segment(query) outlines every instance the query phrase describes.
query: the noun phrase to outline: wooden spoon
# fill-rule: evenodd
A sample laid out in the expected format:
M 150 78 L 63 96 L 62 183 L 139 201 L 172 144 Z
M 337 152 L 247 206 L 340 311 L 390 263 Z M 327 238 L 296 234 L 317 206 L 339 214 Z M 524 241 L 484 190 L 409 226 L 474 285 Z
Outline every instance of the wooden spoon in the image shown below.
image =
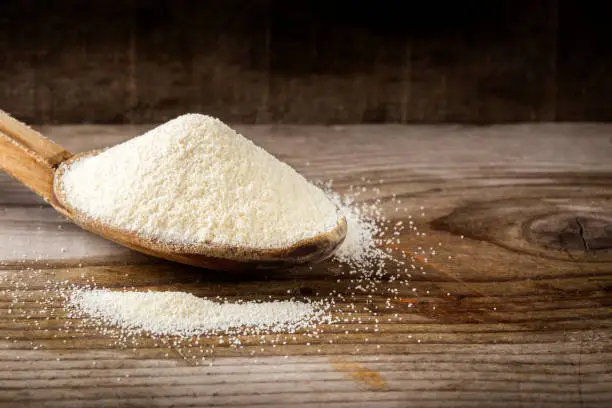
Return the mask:
M 0 168 L 19 180 L 40 196 L 59 212 L 83 228 L 102 237 L 149 255 L 186 264 L 220 270 L 240 270 L 284 267 L 303 263 L 320 261 L 330 256 L 346 237 L 347 227 L 344 216 L 340 216 L 336 227 L 332 230 L 309 239 L 303 240 L 289 247 L 268 249 L 227 246 L 210 243 L 194 246 L 166 242 L 141 236 L 134 232 L 119 229 L 88 216 L 70 205 L 63 194 L 62 181 L 62 173 L 70 163 L 81 158 L 98 154 L 98 151 L 75 155 L 9 115 L 0 109 Z

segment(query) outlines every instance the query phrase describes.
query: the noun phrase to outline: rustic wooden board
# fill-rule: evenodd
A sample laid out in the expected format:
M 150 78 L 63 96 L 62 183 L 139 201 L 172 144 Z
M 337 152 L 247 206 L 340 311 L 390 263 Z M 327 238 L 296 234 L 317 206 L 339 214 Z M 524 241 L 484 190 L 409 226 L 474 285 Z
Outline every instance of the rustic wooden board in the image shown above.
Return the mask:
M 539 1 L 521 0 L 452 2 L 444 1 L 411 2 L 406 12 L 402 2 L 391 2 L 382 7 L 378 1 L 267 1 L 127 0 L 70 0 L 34 3 L 30 0 L 3 0 L 0 4 L 0 106 L 28 123 L 144 123 L 164 121 L 185 111 L 208 111 L 229 122 L 310 124 L 333 123 L 497 123 L 501 121 L 612 121 L 609 105 L 612 86 L 608 73 L 612 70 L 611 31 L 605 2 L 560 0 Z
M 612 125 L 578 125 L 448 126 L 238 127 L 242 131 L 312 179 L 334 179 L 335 190 L 346 192 L 350 185 L 363 185 L 362 176 L 377 181 L 384 210 L 395 220 L 404 220 L 411 213 L 424 235 L 404 232 L 401 248 L 411 251 L 417 246 L 439 246 L 438 253 L 424 264 L 425 274 L 415 273 L 409 286 L 397 286 L 399 299 L 392 299 L 394 310 L 381 309 L 379 332 L 373 330 L 372 316 L 363 314 L 361 323 L 339 323 L 322 327 L 318 338 L 298 335 L 283 345 L 261 345 L 258 337 L 244 338 L 242 350 L 231 348 L 212 339 L 201 340 L 215 348 L 202 362 L 199 348 L 188 342 L 162 344 L 146 337 L 121 348 L 110 334 L 69 329 L 59 300 L 43 311 L 36 301 L 54 294 L 44 290 L 47 281 L 84 282 L 94 276 L 98 285 L 183 290 L 197 294 L 259 299 L 288 297 L 287 292 L 315 297 L 328 291 L 348 292 L 351 283 L 333 263 L 263 275 L 228 275 L 157 261 L 96 238 L 63 220 L 26 189 L 0 175 L 0 346 L 0 406 L 234 406 L 509 407 L 607 407 L 612 399 Z M 148 127 L 60 126 L 41 130 L 74 152 L 113 144 L 142 132 Z M 12 304 L 16 280 L 28 283 L 27 289 L 18 291 L 20 302 Z M 408 212 L 397 211 L 391 195 L 396 194 Z M 387 297 L 377 294 L 373 304 L 383 304 Z M 370 189 L 361 199 L 376 198 Z M 412 308 L 400 299 L 414 299 Z

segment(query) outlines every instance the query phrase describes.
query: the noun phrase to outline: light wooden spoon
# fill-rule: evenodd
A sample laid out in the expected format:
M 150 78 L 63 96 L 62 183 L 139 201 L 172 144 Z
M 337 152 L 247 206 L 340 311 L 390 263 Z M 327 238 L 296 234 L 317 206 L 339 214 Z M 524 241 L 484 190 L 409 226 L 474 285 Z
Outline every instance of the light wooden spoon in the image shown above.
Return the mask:
M 102 237 L 149 255 L 186 264 L 220 270 L 235 270 L 276 268 L 323 260 L 331 255 L 343 241 L 346 235 L 347 227 L 344 216 L 340 216 L 335 229 L 285 248 L 249 248 L 218 245 L 211 243 L 194 246 L 166 242 L 141 236 L 134 232 L 122 230 L 92 218 L 71 206 L 62 192 L 62 173 L 70 163 L 81 158 L 98 154 L 98 151 L 75 155 L 9 115 L 0 109 L 0 168 L 20 181 L 45 200 L 59 212 L 83 228 Z

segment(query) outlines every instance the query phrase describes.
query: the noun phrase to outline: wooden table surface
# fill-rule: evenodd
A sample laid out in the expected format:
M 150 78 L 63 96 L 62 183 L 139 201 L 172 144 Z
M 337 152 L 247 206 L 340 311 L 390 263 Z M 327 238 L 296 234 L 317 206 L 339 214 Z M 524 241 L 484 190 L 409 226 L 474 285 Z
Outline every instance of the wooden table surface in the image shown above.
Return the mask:
M 469 406 L 506 407 L 612 407 L 612 125 L 562 124 L 479 127 L 437 126 L 237 127 L 311 179 L 334 180 L 334 189 L 346 193 L 351 185 L 363 185 L 362 177 L 376 180 L 385 213 L 398 222 L 411 214 L 423 236 L 404 230 L 401 246 L 407 251 L 440 244 L 437 252 L 407 286 L 387 285 L 398 288 L 398 296 L 391 299 L 393 309 L 381 309 L 379 331 L 373 331 L 372 316 L 363 316 L 362 322 L 336 323 L 322 328 L 319 338 L 300 335 L 275 348 L 256 336 L 245 338 L 239 350 L 206 338 L 208 360 L 200 365 L 199 348 L 185 342 L 158 344 L 145 336 L 128 345 L 118 343 L 112 335 L 93 330 L 71 330 L 60 301 L 43 310 L 36 301 L 54 298 L 48 286 L 64 280 L 79 284 L 94 278 L 99 286 L 173 289 L 208 295 L 259 299 L 288 297 L 287 291 L 316 298 L 316 293 L 352 291 L 350 279 L 332 262 L 276 273 L 235 276 L 156 261 L 97 238 L 67 222 L 26 189 L 2 174 L 0 179 L 0 406 L 98 407 L 103 406 L 186 406 L 465 407 Z M 85 126 L 42 127 L 41 131 L 75 152 L 111 145 L 138 134 L 149 127 Z M 386 303 L 386 295 L 373 294 L 374 304 Z M 403 211 L 396 212 L 393 194 L 402 201 Z M 374 199 L 372 188 L 359 199 Z M 414 299 L 412 308 L 400 299 Z

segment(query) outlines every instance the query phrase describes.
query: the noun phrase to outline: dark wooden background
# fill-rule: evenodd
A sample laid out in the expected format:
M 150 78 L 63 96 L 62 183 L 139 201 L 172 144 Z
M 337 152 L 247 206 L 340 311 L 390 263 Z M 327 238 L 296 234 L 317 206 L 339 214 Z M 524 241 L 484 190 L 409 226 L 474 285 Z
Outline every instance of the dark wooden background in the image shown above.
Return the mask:
M 0 107 L 31 123 L 138 123 L 159 122 L 186 111 L 208 112 L 232 123 L 403 123 L 549 121 L 607 121 L 612 119 L 612 27 L 604 1 L 439 1 L 415 2 L 373 1 L 237 1 L 1 0 L 0 5 Z

